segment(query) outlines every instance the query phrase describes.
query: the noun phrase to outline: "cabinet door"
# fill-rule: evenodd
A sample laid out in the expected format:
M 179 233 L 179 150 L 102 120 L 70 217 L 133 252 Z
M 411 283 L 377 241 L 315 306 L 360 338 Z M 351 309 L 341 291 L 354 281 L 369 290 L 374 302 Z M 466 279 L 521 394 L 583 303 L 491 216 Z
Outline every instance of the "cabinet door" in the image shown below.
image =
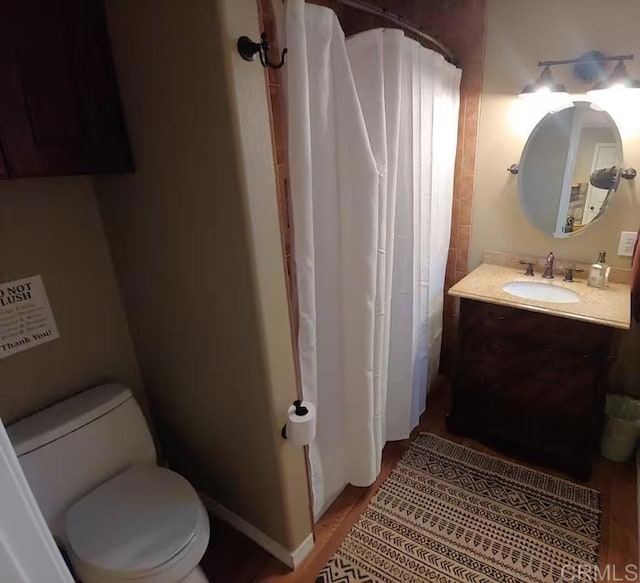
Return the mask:
M 453 385 L 452 409 L 448 422 L 452 431 L 476 437 L 512 453 L 561 469 L 581 478 L 588 476 L 591 452 L 599 439 L 604 393 L 601 379 L 607 367 L 611 331 L 605 327 L 463 299 L 462 303 L 457 365 Z
M 0 129 L 6 166 L 10 177 L 40 176 L 127 171 L 132 169 L 131 158 L 120 106 L 108 44 L 103 3 L 98 0 L 0 0 Z

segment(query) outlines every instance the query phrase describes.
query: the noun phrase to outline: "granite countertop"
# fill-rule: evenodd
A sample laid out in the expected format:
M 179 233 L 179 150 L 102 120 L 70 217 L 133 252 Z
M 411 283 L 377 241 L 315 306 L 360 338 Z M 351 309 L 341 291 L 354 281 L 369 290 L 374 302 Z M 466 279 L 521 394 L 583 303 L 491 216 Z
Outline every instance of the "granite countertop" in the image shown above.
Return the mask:
M 552 280 L 546 280 L 538 273 L 533 277 L 524 275 L 524 268 L 520 269 L 484 263 L 448 290 L 449 295 L 518 308 L 623 329 L 630 328 L 630 286 L 622 283 L 610 283 L 604 290 L 587 286 L 586 279 L 577 279 L 573 282 L 564 282 L 562 276 L 557 276 Z M 536 282 L 545 283 L 569 289 L 580 295 L 580 301 L 573 303 L 561 303 L 524 299 L 508 293 L 502 289 L 503 285 L 512 281 Z

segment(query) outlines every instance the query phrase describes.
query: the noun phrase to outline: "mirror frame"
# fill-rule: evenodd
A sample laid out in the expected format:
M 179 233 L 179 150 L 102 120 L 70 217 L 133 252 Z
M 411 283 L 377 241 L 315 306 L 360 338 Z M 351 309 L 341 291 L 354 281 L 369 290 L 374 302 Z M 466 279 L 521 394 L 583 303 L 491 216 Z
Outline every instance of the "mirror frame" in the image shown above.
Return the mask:
M 527 207 L 524 203 L 524 193 L 522 168 L 524 168 L 524 162 L 533 139 L 537 133 L 543 121 L 555 114 L 567 109 L 576 107 L 577 104 L 583 104 L 588 105 L 590 109 L 603 113 L 608 117 L 612 129 L 615 133 L 615 138 L 619 147 L 619 155 L 618 166 L 621 171 L 624 166 L 624 149 L 621 134 L 617 124 L 611 115 L 605 109 L 591 101 L 585 100 L 575 100 L 562 105 L 548 112 L 540 118 L 529 134 L 526 141 L 519 161 L 518 184 L 518 196 L 520 207 L 528 222 L 533 228 L 549 237 L 556 239 L 565 239 L 580 235 L 599 220 L 605 213 L 606 209 L 610 206 L 613 199 L 612 194 L 616 194 L 619 188 L 620 179 L 618 179 L 615 189 L 610 193 L 606 204 L 590 222 L 582 228 L 575 232 L 567 233 L 563 236 L 558 236 L 554 233 L 549 233 L 544 231 L 532 222 L 527 211 Z

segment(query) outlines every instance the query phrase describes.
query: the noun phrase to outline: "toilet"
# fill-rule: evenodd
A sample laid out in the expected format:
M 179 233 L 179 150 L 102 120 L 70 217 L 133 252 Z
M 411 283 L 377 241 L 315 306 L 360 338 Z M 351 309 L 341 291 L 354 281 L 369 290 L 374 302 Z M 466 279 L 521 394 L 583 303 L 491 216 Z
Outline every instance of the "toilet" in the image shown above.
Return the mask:
M 7 430 L 27 480 L 53 536 L 69 556 L 77 576 L 84 583 L 209 583 L 198 565 L 209 543 L 209 523 L 206 511 L 195 491 L 186 479 L 174 472 L 156 465 L 156 451 L 147 423 L 130 390 L 120 384 L 105 384 L 86 391 L 9 426 Z

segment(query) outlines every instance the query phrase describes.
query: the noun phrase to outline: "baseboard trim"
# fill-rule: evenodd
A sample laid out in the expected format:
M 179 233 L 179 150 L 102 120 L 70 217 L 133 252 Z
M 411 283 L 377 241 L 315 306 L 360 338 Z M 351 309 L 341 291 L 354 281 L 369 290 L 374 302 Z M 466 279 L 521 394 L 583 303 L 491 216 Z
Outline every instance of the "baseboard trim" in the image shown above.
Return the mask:
M 293 569 L 295 570 L 304 561 L 314 548 L 315 542 L 313 533 L 310 533 L 298 547 L 291 554 Z
M 291 569 L 295 570 L 309 554 L 314 546 L 314 540 L 313 533 L 310 533 L 300 545 L 295 550 L 291 551 L 275 541 L 241 517 L 218 502 L 205 495 L 200 494 L 206 508 L 213 514 L 239 531 L 264 549 Z M 212 534 L 212 539 L 215 540 L 215 534 Z

